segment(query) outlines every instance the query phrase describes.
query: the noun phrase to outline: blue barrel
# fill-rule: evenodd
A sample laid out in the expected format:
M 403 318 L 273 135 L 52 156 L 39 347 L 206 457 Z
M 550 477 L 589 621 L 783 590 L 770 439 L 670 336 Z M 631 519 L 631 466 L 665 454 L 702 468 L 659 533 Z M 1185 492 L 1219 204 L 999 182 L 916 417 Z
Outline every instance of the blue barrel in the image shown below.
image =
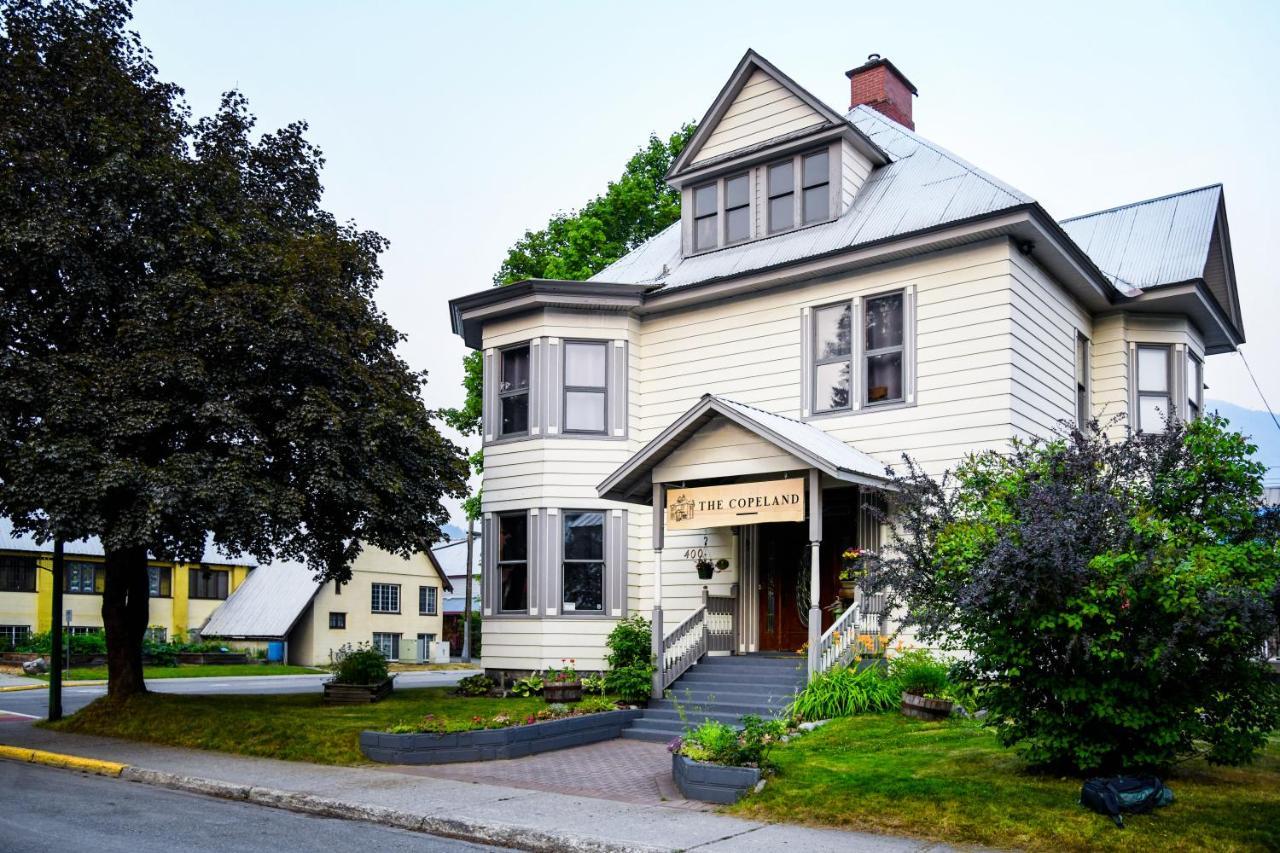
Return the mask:
M 284 641 L 269 641 L 267 648 L 267 661 L 273 663 L 282 663 L 284 659 Z

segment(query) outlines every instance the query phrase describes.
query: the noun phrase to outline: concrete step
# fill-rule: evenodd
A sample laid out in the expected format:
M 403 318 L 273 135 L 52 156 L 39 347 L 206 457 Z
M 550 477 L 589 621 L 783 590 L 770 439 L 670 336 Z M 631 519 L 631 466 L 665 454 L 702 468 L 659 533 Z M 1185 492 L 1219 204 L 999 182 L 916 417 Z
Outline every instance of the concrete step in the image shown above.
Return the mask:
M 670 711 L 677 712 L 682 709 L 688 714 L 704 711 L 770 716 L 781 712 L 788 705 L 790 700 L 771 700 L 756 698 L 733 701 L 719 701 L 715 700 L 701 701 L 686 701 L 682 698 L 675 700 L 659 700 L 651 702 L 648 711 Z
M 776 693 L 780 692 L 791 693 L 803 688 L 805 681 L 801 679 L 779 678 L 747 678 L 735 675 L 722 675 L 710 673 L 698 673 L 682 676 L 666 689 L 671 690 L 720 690 L 726 692 L 755 692 Z
M 664 699 L 672 699 L 684 702 L 692 701 L 737 702 L 756 702 L 764 700 L 790 700 L 799 688 L 788 685 L 764 685 L 725 683 L 685 683 L 677 682 L 664 692 Z
M 799 657 L 774 659 L 770 658 L 755 658 L 748 656 L 734 656 L 722 657 L 706 656 L 694 666 L 723 669 L 748 669 L 760 671 L 803 671 L 805 664 L 805 659 Z
M 621 732 L 621 738 L 653 742 L 667 743 L 682 733 L 682 729 L 673 729 L 662 727 L 633 725 L 631 728 L 625 729 Z
M 683 718 L 676 710 L 654 709 L 646 710 L 644 716 L 636 721 L 636 725 L 648 725 L 654 723 L 668 723 L 676 725 L 682 730 L 687 726 L 695 726 L 706 720 L 714 720 L 734 726 L 740 726 L 743 714 L 751 712 L 734 709 L 690 709 L 684 709 Z M 772 714 L 767 712 L 757 715 L 769 719 Z

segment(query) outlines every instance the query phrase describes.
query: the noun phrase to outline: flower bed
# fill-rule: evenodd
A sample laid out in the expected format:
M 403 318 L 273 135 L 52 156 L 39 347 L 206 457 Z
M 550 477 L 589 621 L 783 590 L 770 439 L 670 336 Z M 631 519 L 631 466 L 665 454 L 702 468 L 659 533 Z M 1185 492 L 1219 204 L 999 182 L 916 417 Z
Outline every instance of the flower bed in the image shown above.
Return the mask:
M 753 715 L 744 715 L 741 729 L 718 721 L 707 721 L 671 742 L 673 780 L 686 798 L 717 803 L 732 804 L 758 785 L 764 773 L 772 769 L 769 754 L 774 746 L 788 738 L 788 722 L 781 720 L 765 720 Z

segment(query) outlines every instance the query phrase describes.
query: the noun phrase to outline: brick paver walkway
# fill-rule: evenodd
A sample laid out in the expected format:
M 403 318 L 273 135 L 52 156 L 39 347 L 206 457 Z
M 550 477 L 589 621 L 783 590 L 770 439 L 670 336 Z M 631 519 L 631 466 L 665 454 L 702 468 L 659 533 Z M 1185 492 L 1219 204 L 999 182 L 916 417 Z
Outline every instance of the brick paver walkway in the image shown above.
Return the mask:
M 711 810 L 708 804 L 684 800 L 671 779 L 671 759 L 664 744 L 622 739 L 615 739 L 591 745 L 550 752 L 518 759 L 425 766 L 388 766 L 395 772 L 591 797 L 641 804 L 666 806 L 699 810 Z

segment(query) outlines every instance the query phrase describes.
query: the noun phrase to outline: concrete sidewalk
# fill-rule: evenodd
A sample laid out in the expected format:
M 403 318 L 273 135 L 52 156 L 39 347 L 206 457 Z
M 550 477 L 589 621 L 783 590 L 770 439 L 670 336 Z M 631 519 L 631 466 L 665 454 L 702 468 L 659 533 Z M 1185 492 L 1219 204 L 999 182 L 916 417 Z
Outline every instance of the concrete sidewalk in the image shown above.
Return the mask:
M 22 676 L 4 674 L 0 674 L 0 692 L 30 690 L 48 686 L 48 682 L 39 679 Z
M 674 851 L 695 849 L 716 852 L 788 850 L 821 853 L 840 851 L 913 851 L 950 849 L 941 845 L 912 839 L 748 821 L 717 814 L 410 775 L 396 769 L 332 767 L 239 756 L 49 731 L 19 724 L 0 730 L 7 745 L 87 757 L 129 765 L 120 778 L 310 813 L 365 820 L 496 845 L 546 851 Z

